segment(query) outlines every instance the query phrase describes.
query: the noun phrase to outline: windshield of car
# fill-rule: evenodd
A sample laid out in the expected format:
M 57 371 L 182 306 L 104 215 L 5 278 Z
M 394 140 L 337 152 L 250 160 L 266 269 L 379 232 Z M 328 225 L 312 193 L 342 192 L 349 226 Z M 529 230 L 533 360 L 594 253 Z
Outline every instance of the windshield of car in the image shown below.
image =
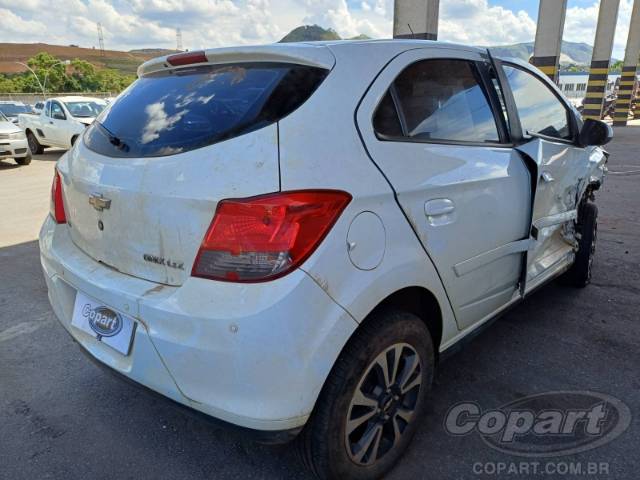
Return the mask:
M 116 99 L 109 106 L 85 134 L 84 141 L 88 148 L 102 154 L 114 157 L 149 157 L 176 154 L 199 148 L 256 130 L 279 120 L 303 104 L 327 75 L 327 70 L 302 65 L 264 62 L 214 65 L 148 75 L 139 79 Z
M 6 116 L 14 117 L 22 113 L 33 113 L 30 107 L 26 105 L 14 104 L 0 104 L 0 111 Z
M 74 102 L 64 102 L 69 112 L 73 117 L 84 118 L 96 117 L 103 111 L 106 105 L 95 101 L 76 101 Z
M 5 121 L 9 122 L 10 121 L 2 112 L 1 110 L 0 113 L 0 121 Z

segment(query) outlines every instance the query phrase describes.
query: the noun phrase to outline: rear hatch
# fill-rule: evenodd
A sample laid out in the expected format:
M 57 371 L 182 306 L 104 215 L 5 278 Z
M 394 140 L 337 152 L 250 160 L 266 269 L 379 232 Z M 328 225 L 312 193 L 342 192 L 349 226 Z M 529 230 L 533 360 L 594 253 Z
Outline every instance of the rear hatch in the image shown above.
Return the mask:
M 181 285 L 189 275 L 192 264 L 220 200 L 258 195 L 279 190 L 278 142 L 277 121 L 305 102 L 329 72 L 326 68 L 281 61 L 259 62 L 246 63 L 210 64 L 162 70 L 142 76 L 100 115 L 69 155 L 67 165 L 61 165 L 66 213 L 73 242 L 89 256 L 123 273 L 169 285 Z

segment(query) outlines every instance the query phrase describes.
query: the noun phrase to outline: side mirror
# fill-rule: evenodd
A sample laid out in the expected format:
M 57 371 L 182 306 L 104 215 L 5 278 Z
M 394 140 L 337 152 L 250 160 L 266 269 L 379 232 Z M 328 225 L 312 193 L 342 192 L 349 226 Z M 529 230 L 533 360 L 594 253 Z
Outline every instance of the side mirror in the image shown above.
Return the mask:
M 599 120 L 590 119 L 586 119 L 579 134 L 579 142 L 582 147 L 591 146 L 601 146 L 606 144 L 613 138 L 613 129 L 607 124 Z
M 66 117 L 64 113 L 60 112 L 57 112 L 53 114 L 53 118 L 59 120 L 66 120 Z

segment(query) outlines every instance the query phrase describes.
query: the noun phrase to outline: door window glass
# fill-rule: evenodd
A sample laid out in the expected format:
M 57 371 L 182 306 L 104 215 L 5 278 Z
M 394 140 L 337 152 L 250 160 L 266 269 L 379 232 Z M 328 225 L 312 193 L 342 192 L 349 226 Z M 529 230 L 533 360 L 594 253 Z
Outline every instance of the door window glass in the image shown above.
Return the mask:
M 561 139 L 571 139 L 571 131 L 568 119 L 568 111 L 555 94 L 542 81 L 532 74 L 522 69 L 505 65 L 504 71 L 512 91 L 524 133 L 529 134 L 538 134 Z
M 409 66 L 394 80 L 391 88 L 395 90 L 400 115 L 404 128 L 404 137 L 417 140 L 426 140 L 482 142 L 499 142 L 498 128 L 487 96 L 480 84 L 480 75 L 474 64 L 466 60 L 435 59 L 419 61 Z M 382 121 L 381 117 L 389 114 L 383 102 L 373 118 L 377 133 L 384 135 L 394 135 L 388 128 L 397 128 L 393 122 Z
M 63 110 L 60 104 L 56 102 L 51 102 L 51 116 L 52 118 L 61 119 L 65 118 L 65 115 Z

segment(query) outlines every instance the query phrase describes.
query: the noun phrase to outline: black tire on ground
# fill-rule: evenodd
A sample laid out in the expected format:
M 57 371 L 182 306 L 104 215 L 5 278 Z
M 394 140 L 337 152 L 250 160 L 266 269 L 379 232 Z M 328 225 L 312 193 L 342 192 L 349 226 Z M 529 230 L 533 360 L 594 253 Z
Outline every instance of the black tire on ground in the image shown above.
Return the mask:
M 39 143 L 37 139 L 33 133 L 29 131 L 28 133 L 27 131 L 27 139 L 29 148 L 32 154 L 42 154 L 44 150 L 44 147 Z
M 593 203 L 587 202 L 582 205 L 579 211 L 578 224 L 577 228 L 580 234 L 579 246 L 573 266 L 566 272 L 566 280 L 571 284 L 580 288 L 585 287 L 590 283 L 592 274 L 592 265 L 595 252 L 597 237 L 597 219 L 598 211 L 597 206 Z
M 319 479 L 347 479 L 366 480 L 379 478 L 395 464 L 409 445 L 425 406 L 425 398 L 432 385 L 434 373 L 434 348 L 430 334 L 424 323 L 414 314 L 396 310 L 386 310 L 372 314 L 348 342 L 335 364 L 322 390 L 310 419 L 297 440 L 302 459 Z M 386 363 L 388 367 L 386 379 L 380 362 Z
M 21 158 L 16 158 L 15 160 L 18 165 L 28 165 L 31 163 L 32 157 L 31 153 L 29 152 L 25 157 Z

